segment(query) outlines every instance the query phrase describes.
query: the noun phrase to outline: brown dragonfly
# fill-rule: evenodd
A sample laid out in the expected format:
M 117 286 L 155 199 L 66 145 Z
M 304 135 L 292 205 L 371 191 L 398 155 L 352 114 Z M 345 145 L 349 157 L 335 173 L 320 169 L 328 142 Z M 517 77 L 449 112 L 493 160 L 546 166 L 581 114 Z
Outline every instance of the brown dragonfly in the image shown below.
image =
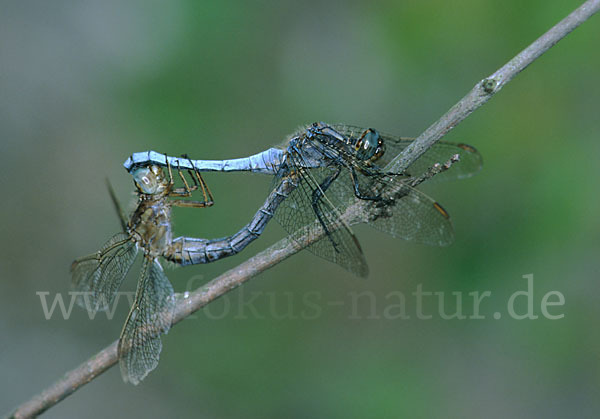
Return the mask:
M 115 235 L 97 252 L 74 261 L 71 268 L 74 288 L 79 291 L 77 303 L 89 311 L 106 310 L 113 301 L 140 249 L 144 256 L 134 302 L 121 333 L 118 347 L 121 371 L 124 381 L 137 384 L 157 366 L 162 345 L 160 335 L 168 332 L 172 323 L 176 296 L 159 262 L 160 257 L 183 266 L 208 263 L 237 254 L 260 235 L 278 206 L 286 196 L 286 189 L 291 186 L 285 183 L 272 192 L 250 222 L 233 235 L 216 239 L 206 239 L 190 237 L 172 237 L 171 210 L 172 206 L 189 207 L 207 207 L 213 204 L 212 193 L 198 172 L 188 172 L 194 183 L 191 187 L 178 167 L 178 172 L 184 184 L 183 188 L 175 188 L 170 164 L 166 164 L 167 172 L 157 164 L 136 167 L 131 171 L 138 196 L 138 206 L 127 220 L 109 184 L 109 192 L 120 217 L 123 231 Z M 203 201 L 192 201 L 176 198 L 187 198 L 197 189 L 202 191 Z
M 185 187 L 175 189 L 171 167 L 168 167 L 168 178 L 160 166 L 138 167 L 132 174 L 138 195 L 137 207 L 128 221 L 121 217 L 124 232 L 116 234 L 96 253 L 74 260 L 71 269 L 74 287 L 79 293 L 77 303 L 90 311 L 106 310 L 112 302 L 140 250 L 143 254 L 143 261 L 133 304 L 121 333 L 118 347 L 122 376 L 125 381 L 137 384 L 157 365 L 162 345 L 160 335 L 168 332 L 171 325 L 175 300 L 173 289 L 159 261 L 159 257 L 172 260 L 177 257 L 173 247 L 173 233 L 171 223 L 171 210 L 173 206 L 201 208 L 213 205 L 212 194 L 201 176 L 194 172 L 190 173 L 194 182 L 194 186 L 189 185 L 182 173 L 178 171 Z M 202 190 L 203 201 L 195 201 L 173 198 L 187 198 L 196 189 Z M 122 214 L 116 200 L 114 200 L 118 210 Z

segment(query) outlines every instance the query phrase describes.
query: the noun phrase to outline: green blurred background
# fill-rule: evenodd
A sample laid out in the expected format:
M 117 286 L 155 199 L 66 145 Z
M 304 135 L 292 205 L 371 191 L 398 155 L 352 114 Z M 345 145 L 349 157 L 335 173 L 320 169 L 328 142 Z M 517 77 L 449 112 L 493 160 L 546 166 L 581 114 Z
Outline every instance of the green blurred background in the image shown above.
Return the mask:
M 425 188 L 452 214 L 457 240 L 450 248 L 434 248 L 395 240 L 366 226 L 355 227 L 371 267 L 370 279 L 362 281 L 305 251 L 278 265 L 176 327 L 165 338 L 159 367 L 139 386 L 124 385 L 115 367 L 49 411 L 47 417 L 375 417 L 593 417 L 598 414 L 600 373 L 597 290 L 600 243 L 598 183 L 600 71 L 600 18 L 595 17 L 563 40 L 445 138 L 475 145 L 484 157 L 484 170 L 475 178 Z M 0 8 L 0 168 L 2 181 L 0 263 L 0 410 L 8 411 L 117 338 L 128 309 L 121 303 L 112 321 L 101 314 L 93 321 L 77 306 L 67 321 L 57 314 L 46 321 L 37 291 L 68 297 L 72 259 L 97 250 L 119 227 L 104 184 L 108 176 L 123 202 L 134 202 L 132 180 L 120 164 L 134 151 L 153 150 L 210 159 L 246 156 L 278 143 L 298 126 L 318 120 L 368 126 L 405 136 L 417 136 L 468 91 L 581 3 L 566 0 L 321 2 L 121 1 L 3 1 Z M 266 197 L 270 179 L 262 175 L 206 174 L 217 203 L 207 210 L 174 209 L 175 233 L 210 238 L 232 234 L 245 224 Z M 273 221 L 262 237 L 239 255 L 210 265 L 171 269 L 167 273 L 177 291 L 197 287 L 283 237 L 283 230 Z M 424 306 L 433 319 L 416 319 L 413 294 L 420 283 L 424 291 L 444 292 L 447 312 L 454 311 L 453 291 L 463 293 L 465 315 L 471 314 L 469 291 L 492 292 L 480 310 L 485 319 L 443 320 L 432 296 Z M 505 314 L 508 297 L 527 286 L 523 275 L 534 273 L 535 320 L 514 320 Z M 566 305 L 549 310 L 565 318 L 550 321 L 540 315 L 540 301 L 549 290 L 563 293 Z M 407 295 L 406 319 L 385 318 L 396 291 Z M 125 290 L 134 290 L 136 270 L 125 284 Z M 353 304 L 352 296 L 360 291 L 371 295 Z M 517 299 L 517 312 L 525 312 L 525 299 Z

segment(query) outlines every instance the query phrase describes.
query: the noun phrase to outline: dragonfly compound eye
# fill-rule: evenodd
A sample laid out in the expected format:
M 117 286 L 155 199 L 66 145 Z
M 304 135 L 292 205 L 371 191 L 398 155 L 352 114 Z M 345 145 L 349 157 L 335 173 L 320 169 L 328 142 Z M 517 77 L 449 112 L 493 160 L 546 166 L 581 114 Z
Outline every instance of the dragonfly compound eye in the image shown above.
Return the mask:
M 377 153 L 381 152 L 380 148 L 383 144 L 379 134 L 376 130 L 370 128 L 365 130 L 357 141 L 356 143 L 357 159 L 364 161 L 374 160 L 380 157 Z
M 136 188 L 142 193 L 147 194 L 152 194 L 156 193 L 159 185 L 159 183 L 155 174 L 152 170 L 144 167 L 133 170 L 131 173 L 133 177 Z
M 383 156 L 385 152 L 385 145 L 382 139 L 378 139 L 378 144 L 374 154 L 372 158 L 373 162 L 375 160 L 377 160 Z

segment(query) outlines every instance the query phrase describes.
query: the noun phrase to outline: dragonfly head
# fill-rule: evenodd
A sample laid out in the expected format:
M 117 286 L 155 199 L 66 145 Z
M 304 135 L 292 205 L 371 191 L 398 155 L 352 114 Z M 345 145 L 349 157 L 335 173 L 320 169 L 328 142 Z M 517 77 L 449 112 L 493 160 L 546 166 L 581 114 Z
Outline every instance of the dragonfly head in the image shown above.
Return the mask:
M 363 161 L 372 162 L 377 160 L 382 157 L 385 152 L 385 145 L 379 134 L 376 130 L 370 128 L 365 130 L 355 144 L 357 154 L 357 158 Z
M 168 182 L 165 177 L 162 169 L 156 165 L 151 165 L 147 167 L 140 167 L 135 169 L 130 172 L 133 177 L 135 186 L 141 194 L 153 195 L 164 192 L 168 187 Z

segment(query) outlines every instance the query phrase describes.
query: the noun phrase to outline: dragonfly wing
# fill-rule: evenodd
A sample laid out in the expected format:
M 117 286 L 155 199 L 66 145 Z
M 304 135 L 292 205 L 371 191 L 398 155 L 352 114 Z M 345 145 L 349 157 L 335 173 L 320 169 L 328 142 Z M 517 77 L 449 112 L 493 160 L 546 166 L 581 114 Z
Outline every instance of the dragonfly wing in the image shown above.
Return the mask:
M 418 176 L 422 174 L 437 163 L 443 164 L 456 154 L 459 154 L 459 161 L 448 170 L 433 177 L 431 181 L 453 180 L 471 177 L 480 171 L 482 167 L 482 158 L 480 153 L 473 147 L 467 144 L 439 141 L 430 148 L 410 166 L 406 170 L 407 174 L 411 176 Z M 386 149 L 384 155 L 376 161 L 377 166 L 381 168 L 385 167 L 394 158 L 413 142 L 415 138 L 402 137 L 381 133 L 379 133 L 384 143 Z M 331 127 L 343 135 L 350 138 L 359 138 L 367 128 L 338 124 Z
M 119 201 L 113 188 L 110 182 L 107 177 L 106 181 L 108 190 L 116 212 L 119 218 L 123 232 L 127 232 L 128 219 L 123 211 Z
M 481 154 L 473 147 L 467 144 L 439 141 L 430 148 L 412 164 L 406 169 L 406 173 L 411 176 L 418 176 L 422 174 L 437 163 L 443 164 L 455 155 L 459 154 L 459 161 L 448 170 L 430 179 L 436 181 L 464 179 L 472 176 L 476 174 L 481 170 L 483 162 Z M 376 163 L 383 167 L 414 141 L 412 138 L 404 138 L 382 135 L 386 148 L 384 156 Z
M 369 203 L 363 221 L 376 228 L 395 237 L 430 245 L 445 246 L 453 243 L 454 237 L 452 225 L 448 214 L 440 205 L 427 195 L 416 189 L 397 181 L 387 185 L 388 189 L 383 192 L 383 199 Z
M 119 233 L 111 238 L 98 252 L 74 261 L 71 267 L 72 279 L 74 288 L 81 293 L 76 300 L 78 304 L 89 311 L 106 310 L 116 294 L 133 263 L 138 251 L 136 244 L 130 240 L 130 236 L 124 233 Z
M 283 167 L 276 178 L 276 182 L 281 182 L 283 178 L 298 184 L 290 193 L 287 198 L 282 201 L 274 216 L 291 237 L 302 245 L 303 239 L 323 235 L 319 240 L 308 245 L 307 249 L 316 255 L 337 264 L 360 277 L 366 277 L 368 273 L 368 266 L 360 245 L 347 223 L 342 221 L 340 212 L 328 197 L 329 191 L 317 201 L 313 208 L 313 195 L 327 177 L 334 175 L 336 167 L 325 167 L 310 169 L 291 169 Z M 328 232 L 324 234 L 322 224 L 318 220 L 317 211 Z M 296 162 L 295 167 L 300 167 L 300 162 Z
M 379 175 L 369 176 L 357 175 L 358 189 L 365 195 L 378 197 L 372 200 L 358 199 L 354 194 L 354 182 L 348 170 L 343 170 L 336 182 L 330 189 L 329 196 L 339 210 L 345 213 L 345 217 L 352 224 L 363 222 L 395 237 L 426 244 L 444 246 L 453 243 L 453 229 L 448 214 L 441 205 L 422 192 L 407 184 L 412 179 L 397 175 Z
M 159 356 L 162 346 L 160 335 L 168 332 L 172 323 L 175 301 L 173 289 L 161 266 L 156 259 L 151 260 L 145 256 L 133 306 L 130 311 L 120 337 L 118 348 L 122 376 L 125 382 L 129 382 L 136 385 L 151 371 L 158 365 Z

